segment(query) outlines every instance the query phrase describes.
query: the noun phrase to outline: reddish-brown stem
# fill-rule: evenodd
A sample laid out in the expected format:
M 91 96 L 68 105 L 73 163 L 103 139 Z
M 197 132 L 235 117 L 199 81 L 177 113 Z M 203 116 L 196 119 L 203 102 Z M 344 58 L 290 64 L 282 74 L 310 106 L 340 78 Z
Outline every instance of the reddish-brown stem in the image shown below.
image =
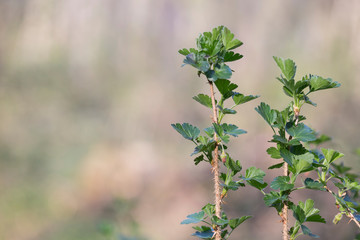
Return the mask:
M 212 169 L 214 176 L 214 182 L 215 204 L 215 215 L 219 218 L 221 218 L 221 193 L 220 189 L 219 170 L 218 148 L 217 140 L 218 142 L 218 139 L 216 133 L 214 133 L 214 139 L 216 144 L 215 146 L 214 155 L 212 163 Z M 213 82 L 209 81 L 211 94 L 212 106 L 213 114 L 212 119 L 213 123 L 218 124 L 217 111 L 217 107 L 216 107 L 214 91 Z M 215 230 L 215 240 L 221 240 L 221 233 L 219 228 L 215 226 L 214 232 Z

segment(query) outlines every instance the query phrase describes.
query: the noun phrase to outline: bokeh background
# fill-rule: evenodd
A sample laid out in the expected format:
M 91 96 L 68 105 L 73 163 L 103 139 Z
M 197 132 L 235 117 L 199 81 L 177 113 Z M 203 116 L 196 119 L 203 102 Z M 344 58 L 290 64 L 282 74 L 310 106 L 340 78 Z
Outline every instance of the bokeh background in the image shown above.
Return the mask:
M 359 158 L 355 153 L 360 144 L 359 120 L 360 116 L 360 0 L 322 0 L 275 0 L 269 1 L 235 0 L 220 1 L 212 0 L 132 0 L 0 0 L 0 240 L 82 240 L 123 239 L 176 240 L 191 239 L 192 227 L 178 224 L 189 214 L 195 212 L 212 199 L 212 181 L 209 165 L 203 164 L 195 167 L 190 156 L 194 147 L 171 128 L 170 123 L 188 122 L 203 128 L 208 126 L 211 112 L 191 99 L 199 92 L 209 93 L 205 80 L 197 77 L 195 69 L 188 67 L 181 68 L 183 57 L 177 53 L 178 49 L 193 47 L 198 34 L 221 25 L 227 26 L 245 44 L 238 50 L 245 58 L 230 65 L 235 71 L 232 79 L 244 94 L 259 94 L 261 98 L 237 108 L 239 115 L 226 119 L 247 130 L 247 134 L 233 140 L 229 152 L 243 163 L 243 167 L 256 166 L 265 169 L 274 163 L 265 152 L 273 132 L 253 109 L 263 100 L 275 108 L 284 108 L 289 100 L 281 91 L 280 83 L 274 78 L 280 74 L 271 56 L 291 57 L 298 64 L 298 77 L 311 73 L 332 78 L 343 85 L 338 89 L 319 92 L 313 99 L 319 107 L 305 106 L 301 112 L 308 117 L 307 124 L 320 132 L 333 137 L 332 143 L 326 145 L 345 153 L 344 161 L 356 171 L 360 169 Z M 232 239 L 254 240 L 259 239 L 281 239 L 281 224 L 274 210 L 264 207 L 261 194 L 250 187 L 231 193 L 224 207 L 231 217 L 246 215 L 255 216 L 238 228 Z M 316 205 L 329 224 L 313 224 L 310 228 L 324 239 L 352 239 L 359 230 L 345 220 L 335 227 L 331 222 L 336 210 L 333 200 L 324 193 L 303 191 L 301 196 L 294 194 L 293 201 L 314 197 L 317 201 Z M 274 170 L 266 178 L 269 182 L 278 172 Z

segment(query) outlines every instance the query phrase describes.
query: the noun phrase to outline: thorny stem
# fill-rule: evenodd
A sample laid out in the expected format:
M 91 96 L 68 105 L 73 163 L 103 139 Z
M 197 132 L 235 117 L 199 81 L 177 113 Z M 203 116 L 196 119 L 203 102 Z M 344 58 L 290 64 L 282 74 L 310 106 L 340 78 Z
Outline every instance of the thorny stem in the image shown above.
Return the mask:
M 289 239 L 288 228 L 288 205 L 285 201 L 284 204 L 284 208 L 283 206 L 281 214 L 282 222 L 283 226 L 282 231 L 283 236 L 282 237 L 283 240 L 287 240 Z M 298 125 L 300 110 L 300 108 L 295 105 L 293 107 L 295 118 L 295 126 Z M 284 166 L 283 171 L 284 176 L 289 176 L 288 165 L 289 164 L 285 162 Z M 292 138 L 292 137 L 291 135 L 289 138 L 289 142 Z
M 357 221 L 355 217 L 349 208 L 348 210 L 347 208 L 348 213 L 346 215 L 351 219 L 349 220 L 355 222 L 355 224 L 356 224 L 358 228 L 360 228 L 360 224 L 359 221 Z M 325 187 L 326 191 L 330 193 L 331 194 L 336 196 L 336 194 L 330 189 L 326 186 Z
M 283 207 L 282 210 L 281 215 L 283 227 L 282 231 L 283 237 L 282 239 L 284 240 L 288 240 L 289 239 L 288 230 L 288 206 L 286 202 L 285 202 Z M 284 168 L 284 176 L 288 176 L 288 165 L 285 161 Z
M 212 170 L 214 174 L 214 179 L 215 207 L 215 215 L 219 218 L 221 218 L 221 193 L 220 189 L 219 170 L 218 148 L 218 142 L 217 144 L 218 139 L 216 133 L 214 133 L 214 138 L 216 145 L 215 144 L 214 156 L 212 164 Z M 213 82 L 209 81 L 208 81 L 210 86 L 211 96 L 212 103 L 213 117 L 212 116 L 213 123 L 218 124 L 217 112 L 215 100 Z M 214 230 L 215 240 L 221 240 L 221 234 L 220 230 L 217 225 Z

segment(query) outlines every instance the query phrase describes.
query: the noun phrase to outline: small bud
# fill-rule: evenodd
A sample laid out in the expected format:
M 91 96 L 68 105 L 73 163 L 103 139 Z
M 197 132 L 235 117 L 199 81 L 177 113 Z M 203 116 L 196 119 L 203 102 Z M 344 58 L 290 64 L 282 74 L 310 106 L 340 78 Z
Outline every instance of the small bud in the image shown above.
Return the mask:
M 222 153 L 220 156 L 223 163 L 225 164 L 226 160 L 226 156 L 227 157 L 225 152 L 223 150 Z

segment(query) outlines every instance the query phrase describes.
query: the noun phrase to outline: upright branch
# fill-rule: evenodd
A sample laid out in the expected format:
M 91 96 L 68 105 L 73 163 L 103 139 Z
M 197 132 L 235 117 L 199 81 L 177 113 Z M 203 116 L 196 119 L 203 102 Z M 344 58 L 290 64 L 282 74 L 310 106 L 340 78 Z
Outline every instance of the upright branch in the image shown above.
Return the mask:
M 221 26 L 213 29 L 211 32 L 203 32 L 196 41 L 197 48 L 182 49 L 178 52 L 185 56 L 184 65 L 189 65 L 197 69 L 198 76 L 204 75 L 210 86 L 210 96 L 203 94 L 199 94 L 192 98 L 196 101 L 212 110 L 212 122 L 211 126 L 204 129 L 205 135 L 200 135 L 200 129 L 188 123 L 182 123 L 172 124 L 175 130 L 177 131 L 185 138 L 192 141 L 196 146 L 192 155 L 198 155 L 194 160 L 196 166 L 201 162 L 207 162 L 211 164 L 211 168 L 214 176 L 214 187 L 215 203 L 205 205 L 200 212 L 188 215 L 182 224 L 197 223 L 201 223 L 205 225 L 193 227 L 197 231 L 192 235 L 205 239 L 214 239 L 219 240 L 224 239 L 228 239 L 231 234 L 237 227 L 252 216 L 243 216 L 239 218 L 228 219 L 226 213 L 222 211 L 221 206 L 222 199 L 226 197 L 229 190 L 236 191 L 240 186 L 245 186 L 245 182 L 253 180 L 254 183 L 258 181 L 262 182 L 262 173 L 255 168 L 246 171 L 247 178 L 237 175 L 242 169 L 240 162 L 232 159 L 226 151 L 230 136 L 236 137 L 247 132 L 233 124 L 221 123 L 225 116 L 229 114 L 236 114 L 234 107 L 257 98 L 259 96 L 245 95 L 234 91 L 238 86 L 230 81 L 233 72 L 226 63 L 241 59 L 243 56 L 230 50 L 234 49 L 242 45 L 242 42 L 235 38 L 233 34 L 225 27 Z M 232 99 L 231 107 L 225 107 L 225 101 Z M 225 172 L 220 172 L 220 164 L 223 163 L 226 170 Z M 215 86 L 220 94 L 217 100 L 215 96 Z M 219 161 L 219 155 L 222 161 Z M 254 174 L 256 170 L 258 175 Z M 256 177 L 256 181 L 252 179 Z M 239 182 L 239 177 L 242 178 Z
M 215 146 L 213 159 L 212 163 L 214 178 L 214 182 L 215 204 L 215 215 L 219 218 L 221 218 L 221 191 L 220 187 L 219 168 L 219 157 L 218 151 L 219 147 L 217 141 L 218 143 L 218 138 L 216 132 L 214 135 Z M 213 83 L 212 81 L 208 81 L 210 86 L 211 98 L 212 107 L 213 113 L 212 120 L 214 124 L 218 124 L 217 111 L 217 106 L 216 106 L 214 90 Z M 221 238 L 221 234 L 220 229 L 216 227 L 214 230 L 215 230 L 215 238 L 216 240 L 220 240 Z

